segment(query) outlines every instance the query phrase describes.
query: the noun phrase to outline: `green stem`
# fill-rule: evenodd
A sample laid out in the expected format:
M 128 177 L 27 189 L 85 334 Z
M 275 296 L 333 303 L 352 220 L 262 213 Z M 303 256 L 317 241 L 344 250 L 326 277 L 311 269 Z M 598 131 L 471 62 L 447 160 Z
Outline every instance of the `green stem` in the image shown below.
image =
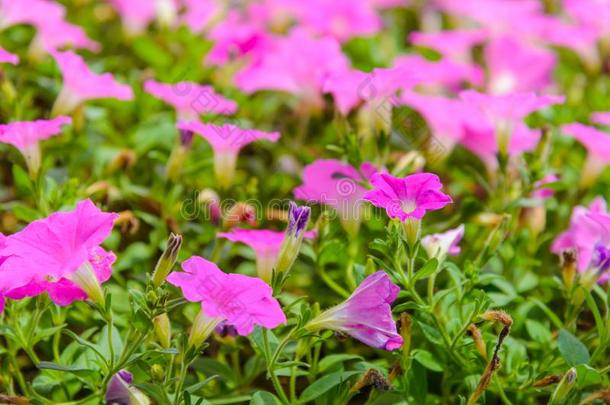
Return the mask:
M 268 330 L 264 328 L 263 333 L 263 341 L 265 353 L 265 356 L 268 362 L 267 367 L 267 373 L 273 384 L 276 392 L 283 404 L 289 404 L 290 402 L 283 389 L 274 371 L 275 361 L 279 355 L 277 350 L 270 359 L 271 352 L 268 335 Z M 278 350 L 280 347 L 278 344 Z

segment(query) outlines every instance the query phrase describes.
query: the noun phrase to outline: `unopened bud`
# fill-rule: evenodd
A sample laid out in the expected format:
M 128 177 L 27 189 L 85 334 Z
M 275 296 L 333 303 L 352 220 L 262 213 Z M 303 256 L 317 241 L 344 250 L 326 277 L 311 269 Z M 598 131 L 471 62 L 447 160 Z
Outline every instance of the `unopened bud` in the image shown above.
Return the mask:
M 411 247 L 414 247 L 420 237 L 421 227 L 421 220 L 414 218 L 408 218 L 402 223 L 408 245 Z
M 166 248 L 156 265 L 152 278 L 153 285 L 158 288 L 163 283 L 175 264 L 182 242 L 182 236 L 172 233 L 169 238 Z
M 481 315 L 482 320 L 499 322 L 506 326 L 511 326 L 513 322 L 512 318 L 506 312 L 502 311 L 488 311 Z
M 198 202 L 202 205 L 208 209 L 209 218 L 214 225 L 219 225 L 222 216 L 220 204 L 220 199 L 218 195 L 214 190 L 210 189 L 204 189 L 199 193 L 198 198 Z
M 562 252 L 562 276 L 566 289 L 570 291 L 573 286 L 574 282 L 577 271 L 577 259 L 576 252 L 573 248 Z
M 158 341 L 161 346 L 165 349 L 169 348 L 171 343 L 171 326 L 170 321 L 166 313 L 156 316 L 153 320 L 154 330 Z
M 202 308 L 194 320 L 188 340 L 189 347 L 199 348 L 209 337 L 214 332 L 216 327 L 223 321 L 219 318 L 214 318 L 207 316 Z
M 291 202 L 290 204 L 288 220 L 288 225 L 284 239 L 277 259 L 275 268 L 278 273 L 288 272 L 299 254 L 305 230 L 309 221 L 310 213 L 310 208 L 305 206 L 300 207 Z

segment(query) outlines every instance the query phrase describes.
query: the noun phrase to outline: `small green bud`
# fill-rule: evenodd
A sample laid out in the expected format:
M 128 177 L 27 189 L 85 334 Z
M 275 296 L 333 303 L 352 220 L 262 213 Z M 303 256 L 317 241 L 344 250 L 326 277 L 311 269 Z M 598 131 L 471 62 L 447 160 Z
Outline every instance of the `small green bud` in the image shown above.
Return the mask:
M 171 233 L 166 248 L 156 265 L 152 278 L 153 285 L 157 287 L 161 286 L 172 269 L 176 261 L 182 242 L 182 236 Z
M 156 316 L 153 320 L 154 330 L 158 341 L 161 346 L 166 349 L 170 347 L 171 339 L 171 326 L 170 321 L 166 313 Z

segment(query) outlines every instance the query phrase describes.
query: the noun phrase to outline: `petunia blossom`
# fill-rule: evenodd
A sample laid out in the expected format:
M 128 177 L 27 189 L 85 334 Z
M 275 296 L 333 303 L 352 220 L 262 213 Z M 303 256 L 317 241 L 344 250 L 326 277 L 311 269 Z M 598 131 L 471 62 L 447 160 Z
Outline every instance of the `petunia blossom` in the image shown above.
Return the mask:
M 328 205 L 334 208 L 345 230 L 352 238 L 357 235 L 363 215 L 363 198 L 370 178 L 376 170 L 372 164 L 364 163 L 359 170 L 341 161 L 330 159 L 319 159 L 304 168 L 302 176 L 304 183 L 293 190 L 295 198 L 309 202 L 315 202 Z
M 7 28 L 14 25 L 23 24 L 27 24 L 36 26 L 50 20 L 60 20 L 64 18 L 65 14 L 65 8 L 59 2 L 44 0 L 3 0 L 0 4 L 0 30 Z
M 158 20 L 161 25 L 169 26 L 173 23 L 177 16 L 178 6 L 178 2 L 174 0 L 109 0 L 118 13 L 122 20 L 125 31 L 130 36 L 141 34 L 154 19 Z
M 219 323 L 224 322 L 235 327 L 239 335 L 246 336 L 250 334 L 256 325 L 272 329 L 287 321 L 278 301 L 274 298 L 271 287 L 259 278 L 236 274 L 226 274 L 217 265 L 201 257 L 193 256 L 182 263 L 183 272 L 172 272 L 166 280 L 171 284 L 181 289 L 185 299 L 192 302 L 200 302 L 202 307 L 191 332 L 190 344 L 194 346 L 200 346 Z
M 552 253 L 561 254 L 564 250 L 573 249 L 576 251 L 578 271 L 585 273 L 594 259 L 596 247 L 601 241 L 607 242 L 609 229 L 605 225 L 610 223 L 610 215 L 607 210 L 606 201 L 601 197 L 596 197 L 588 207 L 580 206 L 575 207 L 572 213 L 569 228 L 558 236 L 551 246 Z
M 456 30 L 432 32 L 414 32 L 409 35 L 409 40 L 415 45 L 432 49 L 440 53 L 443 57 L 457 62 L 470 63 L 472 62 L 471 54 L 473 47 L 484 42 L 487 37 L 485 30 L 475 29 L 470 30 Z
M 392 316 L 391 305 L 401 289 L 393 283 L 385 272 L 378 271 L 365 279 L 346 301 L 323 312 L 306 325 L 306 329 L 313 331 L 328 329 L 345 333 L 370 346 L 390 351 L 396 350 L 402 346 L 403 339 L 397 332 L 396 324 Z
M 468 130 L 473 134 L 483 138 L 475 142 L 480 144 L 481 140 L 492 147 L 488 150 L 493 154 L 496 150 L 501 154 L 507 155 L 512 151 L 522 151 L 535 147 L 537 139 L 530 136 L 530 142 L 527 141 L 529 129 L 525 125 L 523 121 L 529 114 L 555 104 L 560 104 L 566 99 L 562 96 L 538 96 L 533 93 L 515 93 L 503 95 L 490 95 L 471 90 L 460 92 L 460 98 L 473 110 L 473 117 L 470 121 Z M 520 144 L 522 141 L 525 145 Z
M 39 58 L 48 52 L 53 52 L 65 47 L 88 50 L 92 52 L 100 52 L 101 46 L 99 43 L 89 38 L 83 28 L 68 22 L 62 19 L 56 20 L 49 19 L 43 24 L 39 24 L 37 28 L 37 33 L 30 47 L 29 55 L 36 58 Z
M 191 122 L 179 122 L 176 127 L 181 130 L 189 130 L 205 138 L 212 148 L 214 152 L 214 170 L 216 178 L 220 186 L 225 188 L 231 185 L 236 168 L 237 157 L 241 149 L 251 143 L 260 140 L 267 140 L 273 142 L 277 142 L 280 137 L 279 132 L 266 132 L 253 129 L 249 129 L 241 128 L 231 124 L 226 124 L 219 126 L 212 124 L 204 124 L 197 121 Z
M 5 63 L 16 65 L 19 63 L 19 58 L 18 56 L 7 51 L 2 48 L 0 48 L 0 64 Z
M 135 405 L 146 405 L 150 404 L 150 400 L 139 390 L 133 386 L 133 374 L 126 370 L 120 370 L 113 375 L 109 382 L 105 395 L 106 404 Z
M 532 91 L 537 92 L 543 91 L 551 85 L 553 72 L 557 59 L 553 52 L 544 48 L 534 46 L 509 36 L 491 39 L 485 48 L 485 57 L 489 74 L 487 82 L 487 89 L 492 94 L 498 94 L 519 93 Z
M 229 232 L 222 232 L 217 234 L 217 237 L 225 238 L 233 242 L 237 242 L 242 243 L 248 246 L 255 252 L 257 273 L 258 277 L 269 283 L 271 279 L 272 272 L 278 258 L 279 253 L 286 236 L 286 232 L 268 230 L 234 228 Z M 304 232 L 304 238 L 315 238 L 315 232 Z
M 582 169 L 581 186 L 588 187 L 592 185 L 602 172 L 610 163 L 610 133 L 600 130 L 596 128 L 579 123 L 565 124 L 560 128 L 563 132 L 573 137 L 587 149 L 588 153 L 584 168 Z
M 39 141 L 47 139 L 60 133 L 63 125 L 71 124 L 71 117 L 61 116 L 50 120 L 23 121 L 0 125 L 0 143 L 4 143 L 12 145 L 18 149 L 23 155 L 30 173 L 34 176 L 38 173 L 41 161 L 41 155 Z
M 182 0 L 185 7 L 185 11 L 180 18 L 182 22 L 188 26 L 192 33 L 197 33 L 202 32 L 215 18 L 219 16 L 222 11 L 222 3 L 216 0 Z
M 459 245 L 464 235 L 464 225 L 462 224 L 456 228 L 440 233 L 428 235 L 422 238 L 421 244 L 430 258 L 436 258 L 442 261 L 448 255 L 457 256 L 461 250 Z
M 62 73 L 64 83 L 61 91 L 53 107 L 53 115 L 69 114 L 87 100 L 110 98 L 127 101 L 133 99 L 133 92 L 130 86 L 117 82 L 111 73 L 97 74 L 90 70 L 82 57 L 71 51 L 53 52 L 53 55 Z
M 338 42 L 330 37 L 316 38 L 301 28 L 295 28 L 287 36 L 275 38 L 268 50 L 261 53 L 259 60 L 252 62 L 236 74 L 235 81 L 237 87 L 248 94 L 263 90 L 281 91 L 296 95 L 310 107 L 319 107 L 322 103 L 321 95 L 326 78 L 333 73 L 347 71 L 349 64 L 348 59 L 343 53 Z
M 339 42 L 344 42 L 352 38 L 360 36 L 369 36 L 379 31 L 382 25 L 382 21 L 370 3 L 366 1 L 338 0 L 331 1 L 323 0 L 310 0 L 308 1 L 294 1 L 289 8 L 301 27 L 312 31 L 322 36 L 330 36 L 336 38 Z
M 403 178 L 397 178 L 386 173 L 377 173 L 371 177 L 371 183 L 374 188 L 364 194 L 364 198 L 377 207 L 384 208 L 389 217 L 403 222 L 409 219 L 422 219 L 427 212 L 441 209 L 452 202 L 451 197 L 440 191 L 443 186 L 437 175 L 430 173 L 421 173 L 413 174 Z
M 103 304 L 104 297 L 100 284 L 106 281 L 110 278 L 115 255 L 99 246 L 109 235 L 118 214 L 102 212 L 91 200 L 83 200 L 77 204 L 75 210 L 55 213 L 46 218 L 34 221 L 20 231 L 4 238 L 0 251 L 0 279 L 0 295 L 15 299 L 41 294 L 46 291 L 53 302 L 59 305 L 67 305 L 74 301 L 88 298 L 99 304 Z
M 591 115 L 591 121 L 594 123 L 599 125 L 610 126 L 610 112 L 596 112 Z
M 198 119 L 201 114 L 212 114 L 231 115 L 237 111 L 237 103 L 217 93 L 212 86 L 206 85 L 201 85 L 191 82 L 180 82 L 173 84 L 168 84 L 149 80 L 144 83 L 144 90 L 148 93 L 172 106 L 176 109 L 178 120 L 190 121 Z

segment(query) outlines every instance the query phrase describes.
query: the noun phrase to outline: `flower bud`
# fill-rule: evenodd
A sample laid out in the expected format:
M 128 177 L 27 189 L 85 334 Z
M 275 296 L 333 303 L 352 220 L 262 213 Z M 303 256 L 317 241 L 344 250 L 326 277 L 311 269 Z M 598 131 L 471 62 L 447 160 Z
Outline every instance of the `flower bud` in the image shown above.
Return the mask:
M 87 261 L 80 266 L 76 271 L 69 276 L 70 280 L 80 287 L 87 295 L 91 301 L 103 307 L 105 306 L 105 297 L 100 283 L 90 263 Z
M 238 202 L 229 209 L 224 220 L 224 227 L 229 229 L 240 223 L 244 222 L 250 225 L 256 225 L 256 212 L 255 208 L 251 205 L 247 203 L 243 202 Z
M 288 226 L 286 231 L 286 235 L 279 253 L 275 268 L 278 273 L 281 273 L 289 271 L 299 253 L 305 230 L 309 221 L 310 213 L 310 208 L 305 206 L 299 207 L 291 201 L 289 211 Z
M 150 404 L 149 398 L 133 386 L 132 387 L 133 379 L 133 374 L 125 370 L 121 370 L 112 376 L 105 395 L 106 403 L 111 404 L 138 405 L 146 405 Z
M 156 316 L 153 320 L 154 330 L 158 341 L 161 346 L 165 349 L 169 348 L 171 343 L 171 326 L 170 321 L 166 313 Z
M 198 202 L 202 205 L 208 209 L 207 215 L 213 224 L 219 225 L 222 215 L 220 204 L 220 199 L 218 195 L 214 190 L 210 189 L 204 189 L 199 193 L 198 198 Z
M 176 261 L 182 242 L 182 236 L 171 233 L 166 248 L 156 265 L 152 278 L 153 285 L 158 288 L 163 282 L 172 269 Z
M 411 247 L 415 246 L 420 237 L 421 225 L 421 220 L 414 218 L 408 218 L 402 223 L 408 245 Z
M 573 248 L 562 252 L 562 276 L 565 286 L 567 290 L 571 290 L 573 286 L 577 268 L 577 261 L 576 252 Z
M 150 373 L 154 382 L 163 382 L 165 377 L 165 375 L 164 368 L 159 364 L 155 364 L 151 366 Z

